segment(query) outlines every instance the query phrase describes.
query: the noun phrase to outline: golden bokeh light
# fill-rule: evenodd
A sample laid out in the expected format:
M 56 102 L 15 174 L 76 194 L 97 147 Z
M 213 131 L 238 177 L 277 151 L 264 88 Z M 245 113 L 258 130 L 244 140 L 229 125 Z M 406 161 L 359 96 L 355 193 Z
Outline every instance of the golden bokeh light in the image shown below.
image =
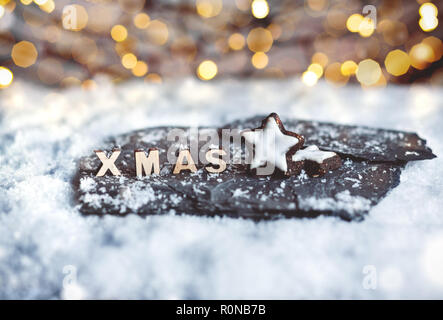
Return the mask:
M 269 15 L 269 6 L 266 0 L 253 0 L 251 6 L 251 10 L 254 17 L 258 19 L 262 19 Z
M 371 59 L 365 59 L 358 64 L 358 68 L 356 72 L 356 75 L 357 79 L 362 85 L 367 86 L 375 85 L 380 79 L 381 75 L 382 77 L 382 72 L 379 64 L 375 61 Z
M 196 7 L 197 13 L 201 16 L 205 18 L 211 18 L 216 16 L 219 15 L 223 7 L 223 1 L 221 0 L 196 0 Z
M 313 72 L 311 71 L 307 71 L 302 74 L 302 82 L 306 85 L 310 87 L 314 86 L 317 83 L 318 79 L 317 75 Z
M 21 3 L 25 5 L 28 5 L 32 3 L 34 1 L 32 0 L 20 0 Z
M 81 80 L 74 76 L 69 76 L 64 78 L 60 81 L 60 85 L 63 87 L 71 87 L 80 86 L 81 84 Z
M 263 69 L 268 65 L 269 59 L 266 53 L 261 52 L 257 52 L 252 56 L 251 61 L 252 65 L 257 69 Z
M 321 11 L 325 9 L 326 9 L 327 6 L 329 1 L 327 0 L 307 0 L 305 2 L 308 8 L 313 11 Z
M 281 26 L 280 25 L 275 23 L 270 23 L 267 28 L 271 33 L 274 40 L 275 40 L 279 39 L 282 34 L 283 31 Z
M 361 22 L 358 29 L 359 34 L 363 37 L 370 37 L 373 33 L 375 29 L 375 24 L 373 20 L 369 18 L 365 17 Z
M 127 69 L 133 69 L 137 64 L 137 57 L 132 53 L 128 53 L 124 55 L 123 56 L 121 60 L 122 65 Z
M 360 25 L 362 22 L 364 18 L 361 14 L 353 14 L 347 19 L 346 24 L 346 26 L 349 31 L 355 33 L 360 31 Z
M 97 84 L 94 80 L 90 79 L 84 80 L 81 84 L 82 89 L 87 91 L 91 91 L 96 89 L 97 88 Z
M 36 62 L 38 55 L 37 49 L 35 48 L 34 44 L 28 41 L 21 41 L 14 45 L 11 52 L 11 56 L 15 64 L 20 67 L 26 68 L 32 65 Z
M 141 77 L 145 76 L 148 71 L 148 66 L 145 62 L 141 61 L 137 61 L 137 62 L 133 69 L 132 67 L 132 72 L 134 76 L 139 77 Z
M 419 13 L 421 17 L 434 16 L 435 18 L 438 14 L 438 8 L 432 3 L 429 2 L 422 4 L 419 9 Z
M 250 31 L 248 35 L 247 40 L 248 47 L 251 51 L 256 52 L 266 52 L 270 50 L 272 46 L 273 42 L 273 40 L 272 35 L 270 31 L 264 28 L 258 27 L 260 28 L 255 28 Z
M 218 70 L 218 68 L 214 61 L 210 60 L 206 60 L 202 62 L 201 62 L 197 69 L 197 76 L 202 80 L 210 80 L 214 78 L 217 74 Z
M 311 61 L 313 63 L 314 63 L 318 64 L 324 68 L 327 66 L 329 60 L 327 55 L 321 52 L 317 52 L 312 56 Z
M 136 15 L 133 20 L 135 26 L 140 29 L 146 29 L 148 26 L 150 22 L 150 16 L 145 13 L 140 13 Z
M 427 44 L 422 42 L 413 46 L 409 52 L 410 62 L 411 60 L 411 65 L 415 68 L 421 70 L 425 69 L 428 65 L 433 59 L 434 55 L 433 52 L 432 47 Z
M 350 76 L 346 76 L 342 74 L 341 69 L 341 64 L 337 62 L 335 62 L 329 65 L 328 65 L 325 71 L 324 75 L 326 80 L 330 83 L 336 86 L 344 86 L 348 81 Z
M 240 50 L 244 48 L 245 44 L 245 39 L 243 35 L 239 33 L 234 33 L 229 37 L 228 42 L 230 49 L 235 50 Z
M 128 35 L 127 29 L 122 25 L 116 25 L 112 27 L 111 32 L 111 36 L 114 41 L 119 42 L 125 41 Z
M 343 76 L 350 76 L 355 74 L 357 70 L 358 66 L 355 62 L 351 60 L 348 60 L 342 63 L 340 70 Z
M 152 20 L 149 24 L 146 30 L 147 30 L 147 35 L 149 40 L 153 43 L 157 45 L 163 45 L 167 42 L 169 37 L 169 33 L 167 25 L 163 22 L 159 20 Z
M 0 7 L 0 19 L 4 16 L 5 12 L 5 10 L 3 6 L 1 4 Z
M 317 77 L 318 78 L 320 78 L 323 74 L 323 68 L 320 64 L 316 63 L 312 63 L 307 69 L 307 71 L 313 72 Z
M 63 28 L 67 30 L 74 31 L 79 31 L 83 29 L 87 26 L 89 18 L 88 14 L 85 8 L 82 5 L 75 4 L 71 5 L 65 6 L 62 14 L 62 20 Z
M 43 5 L 49 1 L 51 0 L 33 0 L 36 4 L 40 6 Z
M 386 69 L 387 72 L 395 76 L 400 76 L 404 74 L 409 70 L 410 64 L 410 60 L 409 55 L 405 52 L 401 50 L 397 49 L 389 52 L 384 61 Z
M 431 36 L 426 38 L 421 42 L 426 45 L 427 45 L 432 48 L 433 54 L 433 56 L 431 60 L 428 61 L 430 62 L 434 62 L 440 60 L 443 54 L 443 44 L 441 40 L 433 36 Z
M 53 0 L 48 0 L 43 3 L 44 4 L 39 5 L 40 9 L 45 12 L 48 13 L 49 13 L 53 12 L 55 8 L 55 4 Z
M 161 84 L 162 82 L 162 78 L 159 74 L 155 73 L 149 73 L 144 79 L 144 81 L 150 83 Z
M 2 67 L 0 65 L 0 88 L 5 88 L 9 86 L 12 83 L 13 79 L 13 74 L 8 68 Z
M 423 31 L 428 32 L 429 32 L 435 29 L 438 25 L 438 18 L 433 16 L 428 16 L 420 18 L 419 23 L 419 25 Z

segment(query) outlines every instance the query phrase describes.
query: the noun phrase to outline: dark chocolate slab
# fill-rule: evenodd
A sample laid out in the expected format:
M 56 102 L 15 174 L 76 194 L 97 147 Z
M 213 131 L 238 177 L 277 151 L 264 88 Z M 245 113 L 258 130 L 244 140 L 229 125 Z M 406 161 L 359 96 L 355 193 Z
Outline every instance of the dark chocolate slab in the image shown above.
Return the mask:
M 283 120 L 287 129 L 304 134 L 308 144 L 318 144 L 321 148 L 338 152 L 344 164 L 338 169 L 317 178 L 309 177 L 303 170 L 300 175 L 287 178 L 274 176 L 258 177 L 251 174 L 246 165 L 228 165 L 227 170 L 219 174 L 209 174 L 202 163 L 198 165 L 199 170 L 195 173 L 183 172 L 178 175 L 172 175 L 173 166 L 167 162 L 167 151 L 171 144 L 166 138 L 168 132 L 171 128 L 162 127 L 145 129 L 112 138 L 100 147 L 109 151 L 115 146 L 120 146 L 122 153 L 116 163 L 123 176 L 115 177 L 108 174 L 104 177 L 94 177 L 101 164 L 95 154 L 80 159 L 78 173 L 74 180 L 80 211 L 85 214 L 102 215 L 106 214 L 123 215 L 132 214 L 145 215 L 171 213 L 204 215 L 208 216 L 223 215 L 256 219 L 270 219 L 282 217 L 315 217 L 319 215 L 337 216 L 347 220 L 360 220 L 393 188 L 399 184 L 401 170 L 407 160 L 429 159 L 435 157 L 422 139 L 413 133 L 305 121 Z M 151 147 L 159 148 L 161 175 L 139 178 L 135 178 L 134 149 L 142 148 L 146 150 Z M 227 126 L 231 128 L 256 128 L 263 117 L 258 117 L 249 120 L 236 122 Z M 242 153 L 242 148 L 231 144 L 231 151 Z

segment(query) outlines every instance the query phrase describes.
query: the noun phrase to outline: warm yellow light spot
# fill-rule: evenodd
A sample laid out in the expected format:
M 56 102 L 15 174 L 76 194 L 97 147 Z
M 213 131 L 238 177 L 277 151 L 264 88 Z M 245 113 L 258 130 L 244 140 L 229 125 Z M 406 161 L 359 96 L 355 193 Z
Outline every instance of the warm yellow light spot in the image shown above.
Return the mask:
M 352 32 L 359 32 L 360 28 L 360 24 L 361 24 L 364 18 L 361 14 L 352 14 L 347 20 L 346 25 L 347 29 Z
M 162 79 L 161 76 L 155 73 L 149 73 L 145 78 L 145 82 L 156 83 L 156 84 L 160 84 L 162 83 Z
M 302 74 L 302 82 L 306 85 L 310 87 L 314 86 L 317 83 L 318 79 L 317 75 L 313 72 L 311 71 L 307 71 Z
M 247 43 L 250 50 L 254 52 L 266 52 L 270 50 L 272 46 L 273 42 L 272 33 L 268 30 L 260 27 L 258 28 L 252 29 L 249 33 L 247 39 Z
M 423 43 L 430 46 L 431 47 L 433 52 L 433 56 L 431 60 L 429 62 L 439 61 L 443 54 L 443 44 L 441 40 L 433 36 L 431 36 L 426 38 L 421 42 Z
M 5 88 L 9 86 L 12 83 L 13 79 L 13 73 L 8 69 L 4 67 L 0 67 L 0 88 Z
M 279 39 L 282 34 L 282 30 L 281 26 L 275 23 L 270 23 L 267 28 L 271 33 L 274 40 L 275 40 Z
M 423 31 L 428 32 L 434 30 L 438 25 L 438 21 L 437 17 L 433 16 L 426 16 L 421 18 L 420 17 L 419 24 L 420 26 Z
M 309 8 L 310 9 L 314 11 L 321 11 L 325 9 L 328 4 L 328 0 L 307 0 L 307 4 Z
M 313 62 L 311 63 L 316 63 L 325 68 L 328 63 L 328 59 L 327 55 L 321 52 L 316 52 L 312 57 L 311 61 Z
M 77 78 L 73 76 L 69 76 L 64 78 L 63 78 L 60 83 L 61 86 L 64 87 L 70 87 L 79 86 L 81 85 L 81 81 Z
M 87 25 L 89 18 L 88 14 L 85 8 L 82 5 L 74 4 L 72 5 L 68 5 L 64 7 L 62 14 L 62 20 L 63 28 L 67 30 L 74 31 L 79 31 L 85 28 Z
M 5 6 L 11 1 L 9 0 L 0 0 L 0 4 L 1 6 Z
M 55 8 L 55 4 L 53 0 L 46 0 L 41 6 L 40 4 L 40 9 L 45 12 L 47 13 L 51 13 Z
M 122 56 L 121 62 L 124 67 L 128 69 L 132 69 L 136 66 L 137 62 L 137 59 L 135 55 L 131 53 L 128 53 Z
M 387 72 L 395 76 L 399 76 L 405 74 L 408 70 L 410 66 L 410 59 L 408 54 L 401 50 L 396 49 L 388 53 L 388 54 L 385 59 L 385 65 Z
M 87 91 L 94 90 L 97 88 L 97 84 L 94 80 L 90 79 L 86 79 L 88 80 L 83 81 L 81 85 L 82 89 Z
M 121 42 L 125 40 L 127 38 L 128 34 L 127 30 L 124 26 L 120 25 L 115 25 L 111 30 L 111 37 L 117 42 Z
M 357 79 L 362 85 L 369 86 L 376 84 L 379 80 L 382 74 L 381 69 L 378 63 L 375 61 L 371 59 L 365 59 L 359 63 L 358 68 L 356 72 L 356 75 Z
M 20 0 L 21 3 L 25 5 L 28 5 L 32 3 L 34 1 L 32 0 Z
M 35 3 L 40 6 L 45 4 L 45 3 L 49 1 L 50 0 L 34 0 Z
M 145 13 L 140 13 L 136 15 L 133 20 L 135 26 L 140 29 L 144 29 L 147 28 L 150 22 L 150 16 Z
M 323 67 L 319 64 L 317 63 L 313 63 L 308 67 L 307 71 L 313 72 L 317 77 L 318 78 L 320 78 L 323 74 Z
M 37 49 L 35 47 L 31 42 L 27 41 L 21 41 L 13 46 L 11 53 L 11 56 L 15 64 L 20 67 L 25 68 L 26 68 L 32 65 L 36 62 L 38 55 Z
M 252 4 L 251 5 L 251 10 L 254 17 L 258 19 L 262 19 L 266 17 L 269 13 L 269 6 L 266 0 L 253 0 Z
M 344 86 L 348 81 L 350 76 L 346 76 L 342 74 L 341 69 L 341 64 L 337 62 L 335 62 L 327 66 L 324 73 L 325 78 L 328 82 L 333 84 L 336 86 Z
M 137 62 L 135 66 L 132 70 L 132 73 L 137 77 L 141 77 L 145 75 L 148 71 L 148 66 L 145 62 L 141 61 L 137 61 Z
M 209 60 L 206 60 L 201 63 L 200 64 L 197 69 L 197 74 L 200 79 L 205 80 L 209 80 L 213 79 L 216 75 L 218 71 L 217 65 L 213 61 Z
M 243 35 L 239 33 L 235 33 L 231 35 L 228 40 L 229 47 L 233 50 L 240 50 L 244 48 L 245 44 L 245 39 Z
M 159 20 L 152 20 L 149 24 L 146 30 L 148 35 L 149 40 L 155 44 L 159 45 L 163 45 L 168 41 L 169 33 L 167 25 L 163 22 Z
M 364 18 L 361 23 L 360 22 L 358 33 L 363 37 L 368 37 L 372 35 L 375 29 L 375 24 L 373 20 L 369 18 Z
M 209 18 L 217 16 L 221 12 L 223 5 L 223 4 L 222 0 L 196 0 L 196 5 L 197 13 L 201 16 L 205 18 Z
M 433 60 L 433 56 L 434 56 L 432 48 L 427 44 L 423 42 L 413 46 L 409 52 L 410 61 L 412 66 L 417 69 L 422 70 L 426 68 L 429 62 Z
M 3 6 L 1 4 L 0 7 L 0 18 L 2 18 L 4 16 L 5 10 Z
M 269 59 L 266 53 L 261 52 L 257 52 L 252 56 L 251 61 L 252 65 L 257 69 L 262 69 L 266 67 L 268 65 Z
M 346 60 L 341 66 L 340 70 L 343 76 L 350 76 L 355 74 L 357 70 L 358 66 L 357 65 L 354 61 L 350 60 Z
M 438 14 L 438 10 L 436 6 L 432 3 L 425 3 L 421 5 L 419 9 L 419 13 L 421 17 L 432 17 L 430 16 L 436 17 Z

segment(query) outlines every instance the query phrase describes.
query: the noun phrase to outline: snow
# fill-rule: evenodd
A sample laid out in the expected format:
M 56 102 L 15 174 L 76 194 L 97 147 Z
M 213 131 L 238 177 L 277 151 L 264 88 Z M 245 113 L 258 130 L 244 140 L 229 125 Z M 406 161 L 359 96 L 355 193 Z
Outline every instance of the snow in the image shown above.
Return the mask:
M 302 161 L 307 160 L 314 161 L 320 164 L 325 160 L 329 158 L 333 157 L 337 154 L 333 152 L 331 152 L 321 151 L 316 145 L 312 145 L 305 148 L 306 149 L 299 150 L 293 155 L 292 160 L 295 161 Z
M 90 298 L 324 298 L 333 299 L 356 298 L 441 298 L 443 293 L 443 164 L 441 158 L 408 163 L 401 177 L 401 184 L 372 210 L 363 222 L 347 222 L 331 217 L 256 222 L 242 219 L 181 216 L 172 211 L 163 216 L 139 217 L 83 217 L 76 207 L 71 181 L 76 172 L 76 160 L 100 148 L 103 138 L 150 126 L 169 125 L 195 126 L 199 125 L 216 126 L 226 122 L 259 114 L 279 113 L 282 119 L 293 117 L 414 131 L 424 138 L 437 156 L 442 154 L 443 89 L 418 86 L 363 91 L 355 87 L 335 88 L 321 82 L 312 88 L 306 88 L 298 80 L 224 81 L 201 82 L 191 79 L 157 85 L 135 82 L 115 86 L 100 78 L 100 85 L 97 91 L 68 90 L 56 91 L 18 81 L 0 94 L 0 298 L 79 299 Z M 121 197 L 137 197 L 128 190 L 122 190 Z M 80 188 L 94 188 L 90 181 L 84 180 Z M 242 200 L 240 189 L 236 201 Z

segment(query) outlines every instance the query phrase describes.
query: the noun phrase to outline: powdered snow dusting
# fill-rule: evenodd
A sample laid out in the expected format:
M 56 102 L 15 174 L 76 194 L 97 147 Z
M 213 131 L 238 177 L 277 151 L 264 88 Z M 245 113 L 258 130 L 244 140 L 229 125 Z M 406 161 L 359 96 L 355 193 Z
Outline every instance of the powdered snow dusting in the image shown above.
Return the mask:
M 443 164 L 441 156 L 443 149 L 443 89 L 419 86 L 366 90 L 350 86 L 338 89 L 320 82 L 314 90 L 305 87 L 297 80 L 270 80 L 202 82 L 190 79 L 158 85 L 132 82 L 116 86 L 103 79 L 97 79 L 98 89 L 86 91 L 76 88 L 58 91 L 18 81 L 0 94 L 0 299 L 160 298 L 164 299 L 275 298 L 303 299 L 326 298 L 330 299 L 441 298 L 443 293 Z M 176 215 L 165 210 L 166 215 L 142 218 L 132 215 L 123 218 L 111 216 L 82 216 L 76 207 L 71 181 L 76 172 L 76 161 L 100 147 L 104 138 L 151 126 L 169 125 L 186 126 L 219 126 L 229 121 L 277 111 L 283 119 L 293 117 L 311 120 L 363 125 L 416 132 L 426 140 L 438 159 L 408 163 L 401 176 L 401 183 L 360 222 L 348 222 L 331 217 L 254 222 L 249 220 Z M 248 189 L 235 190 L 236 199 L 248 198 Z M 92 179 L 80 182 L 83 189 L 94 188 Z M 133 189 L 120 195 L 140 200 Z M 363 206 L 367 204 L 350 200 L 349 206 Z M 154 196 L 146 190 L 146 203 Z M 319 206 L 335 199 L 321 199 Z M 144 203 L 133 202 L 134 209 Z M 156 139 L 155 135 L 144 138 Z

